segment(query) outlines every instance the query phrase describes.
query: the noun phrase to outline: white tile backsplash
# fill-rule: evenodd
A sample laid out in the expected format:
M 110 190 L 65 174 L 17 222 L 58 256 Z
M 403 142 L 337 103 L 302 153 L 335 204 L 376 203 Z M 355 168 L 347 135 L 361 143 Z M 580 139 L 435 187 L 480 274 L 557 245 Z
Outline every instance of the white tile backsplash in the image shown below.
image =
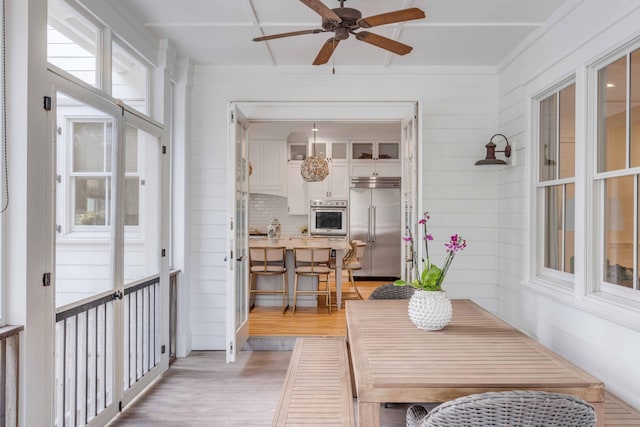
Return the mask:
M 289 215 L 288 212 L 287 198 L 273 195 L 254 193 L 249 194 L 248 222 L 250 227 L 266 233 L 267 226 L 272 218 L 277 218 L 281 224 L 282 235 L 301 235 L 301 227 L 308 226 L 308 215 Z

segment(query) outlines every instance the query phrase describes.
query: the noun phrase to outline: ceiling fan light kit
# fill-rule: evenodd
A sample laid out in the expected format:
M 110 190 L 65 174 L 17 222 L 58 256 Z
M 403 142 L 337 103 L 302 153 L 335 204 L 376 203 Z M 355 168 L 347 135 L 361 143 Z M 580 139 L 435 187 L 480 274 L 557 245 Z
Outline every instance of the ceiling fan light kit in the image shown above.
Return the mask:
M 324 43 L 314 61 L 312 65 L 321 65 L 327 63 L 340 41 L 345 40 L 352 34 L 359 40 L 388 51 L 398 55 L 405 55 L 412 51 L 412 47 L 392 39 L 366 31 L 355 32 L 362 28 L 367 28 L 425 18 L 425 14 L 420 8 L 408 8 L 363 18 L 359 10 L 352 8 L 344 7 L 344 0 L 340 0 L 340 7 L 331 9 L 319 0 L 299 0 L 322 17 L 321 29 L 312 29 L 278 34 L 254 38 L 253 41 L 264 41 L 293 36 L 326 32 L 332 32 L 333 36 Z

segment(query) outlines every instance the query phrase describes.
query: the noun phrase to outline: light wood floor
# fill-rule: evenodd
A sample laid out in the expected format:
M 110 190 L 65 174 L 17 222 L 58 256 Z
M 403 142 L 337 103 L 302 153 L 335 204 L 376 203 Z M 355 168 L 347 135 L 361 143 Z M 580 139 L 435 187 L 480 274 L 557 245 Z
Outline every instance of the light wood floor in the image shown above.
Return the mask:
M 249 313 L 249 336 L 346 336 L 346 322 L 344 306 L 339 312 L 334 306 L 330 314 L 326 312 L 326 307 L 298 307 L 294 316 L 291 306 L 283 315 L 280 307 L 256 307 Z M 389 282 L 373 281 L 357 281 L 357 287 L 365 300 L 376 287 Z M 347 284 L 343 289 L 343 298 L 355 298 L 356 295 Z M 343 283 L 347 282 L 343 278 Z
M 290 351 L 241 351 L 236 364 L 225 364 L 225 353 L 221 351 L 196 351 L 186 358 L 177 360 L 157 383 L 139 398 L 127 407 L 121 415 L 111 423 L 110 427 L 137 427 L 148 426 L 163 427 L 192 426 L 196 427 L 225 426 L 270 426 L 272 421 L 291 355 Z M 605 407 L 605 427 L 621 427 L 640 426 L 640 413 L 607 392 Z M 381 410 L 382 427 L 404 427 L 407 404 L 391 404 Z

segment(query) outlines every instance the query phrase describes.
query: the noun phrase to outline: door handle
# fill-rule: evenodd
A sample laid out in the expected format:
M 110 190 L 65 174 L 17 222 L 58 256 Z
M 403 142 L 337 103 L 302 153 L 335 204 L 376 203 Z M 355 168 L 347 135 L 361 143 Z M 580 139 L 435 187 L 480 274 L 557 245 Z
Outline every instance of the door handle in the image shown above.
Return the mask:
M 373 227 L 372 238 L 372 242 L 375 242 L 376 240 L 376 232 L 377 234 L 376 225 L 376 206 L 373 206 L 372 208 L 373 214 L 372 229 Z
M 370 242 L 371 240 L 371 206 L 369 206 L 368 209 L 368 216 L 367 235 L 367 242 Z
M 247 257 L 248 256 L 244 255 L 238 258 L 236 258 L 237 263 L 238 262 L 241 262 L 245 260 Z

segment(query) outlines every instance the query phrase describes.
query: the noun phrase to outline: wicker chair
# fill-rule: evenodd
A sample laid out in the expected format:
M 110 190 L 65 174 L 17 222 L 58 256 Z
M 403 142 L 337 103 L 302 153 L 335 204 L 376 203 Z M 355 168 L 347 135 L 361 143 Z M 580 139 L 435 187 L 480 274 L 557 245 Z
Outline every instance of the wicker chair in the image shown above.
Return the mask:
M 423 407 L 419 405 L 414 405 L 408 408 L 406 418 L 406 427 L 480 427 L 484 426 L 501 427 L 591 427 L 595 425 L 596 417 L 594 407 L 583 400 L 570 395 L 537 391 L 508 391 L 504 392 L 492 392 L 470 395 L 446 402 L 436 407 L 429 412 Z
M 415 290 L 412 286 L 397 286 L 392 283 L 378 286 L 368 297 L 369 300 L 398 299 L 410 299 L 413 294 Z

